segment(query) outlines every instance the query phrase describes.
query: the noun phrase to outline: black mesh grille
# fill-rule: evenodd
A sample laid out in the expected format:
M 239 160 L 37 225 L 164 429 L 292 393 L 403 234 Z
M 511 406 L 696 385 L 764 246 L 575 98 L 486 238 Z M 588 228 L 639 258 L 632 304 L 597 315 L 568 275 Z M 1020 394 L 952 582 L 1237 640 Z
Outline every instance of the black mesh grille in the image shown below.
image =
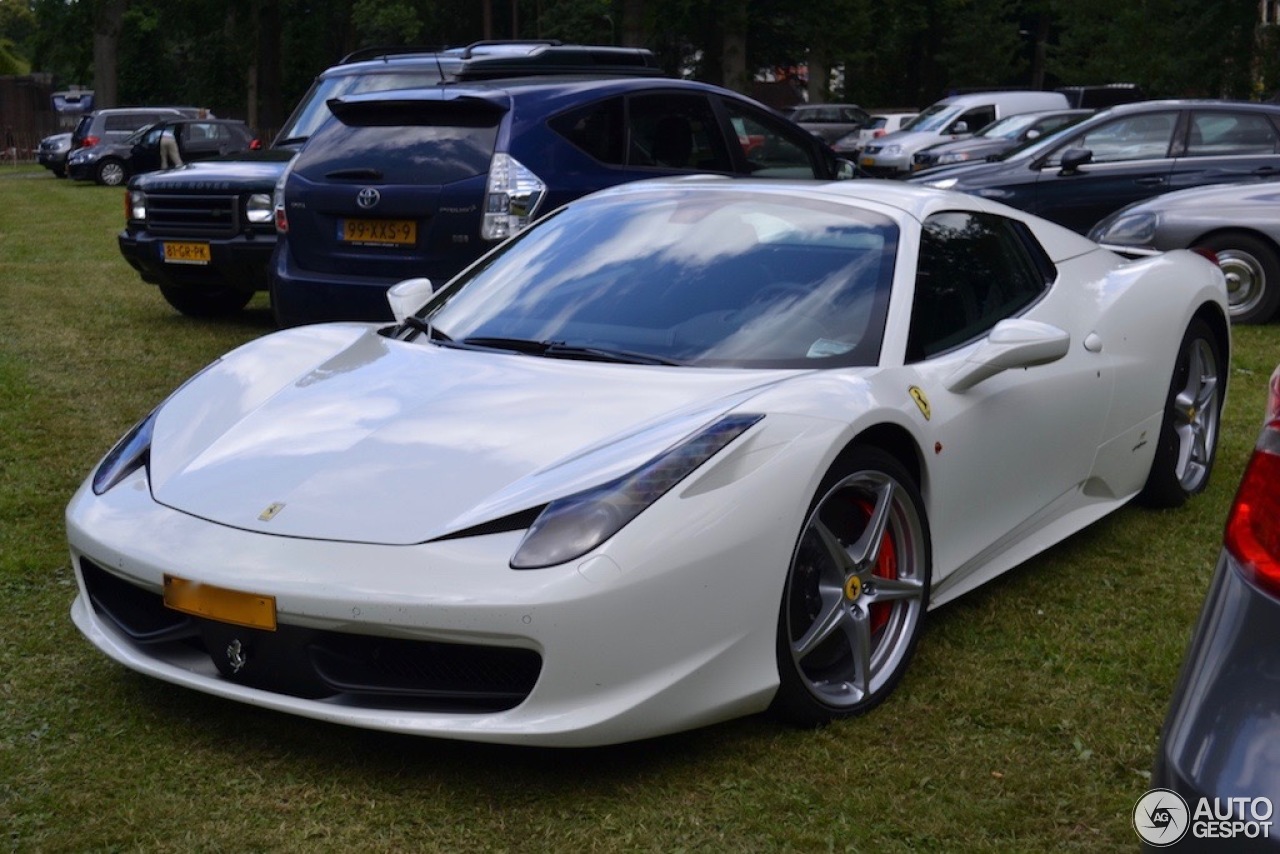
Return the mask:
M 156 235 L 227 237 L 234 235 L 240 228 L 238 205 L 238 196 L 231 194 L 147 194 L 147 230 Z
M 96 613 L 118 626 L 149 654 L 164 660 L 177 641 L 186 653 L 193 644 L 208 654 L 225 679 L 284 694 L 314 698 L 342 697 L 356 707 L 465 712 L 490 712 L 513 708 L 529 695 L 541 670 L 541 655 L 529 649 L 412 640 L 306 629 L 282 624 L 274 632 L 249 629 L 189 616 L 165 607 L 161 594 L 136 586 L 81 558 L 81 573 Z M 245 661 L 241 666 L 231 667 L 230 651 L 233 644 Z

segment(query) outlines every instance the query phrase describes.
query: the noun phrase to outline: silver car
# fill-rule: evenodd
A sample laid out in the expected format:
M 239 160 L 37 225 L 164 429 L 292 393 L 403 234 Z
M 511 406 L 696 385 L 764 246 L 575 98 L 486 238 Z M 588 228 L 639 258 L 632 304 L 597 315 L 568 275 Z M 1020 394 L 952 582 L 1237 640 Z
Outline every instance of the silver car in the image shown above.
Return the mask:
M 1089 233 L 1089 238 L 1112 250 L 1128 256 L 1150 255 L 1179 248 L 1199 248 L 1213 251 L 1227 278 L 1231 319 L 1236 324 L 1264 323 L 1274 317 L 1280 304 L 1280 180 L 1251 183 L 1221 184 L 1167 193 L 1125 207 L 1098 222 Z

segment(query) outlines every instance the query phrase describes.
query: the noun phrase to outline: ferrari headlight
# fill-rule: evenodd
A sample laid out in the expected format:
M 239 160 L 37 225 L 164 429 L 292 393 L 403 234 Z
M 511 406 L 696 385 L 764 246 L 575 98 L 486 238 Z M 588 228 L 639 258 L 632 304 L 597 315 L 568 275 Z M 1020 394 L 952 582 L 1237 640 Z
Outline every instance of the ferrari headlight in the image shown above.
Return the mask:
M 160 409 L 156 408 L 129 431 L 112 449 L 101 462 L 93 475 L 92 488 L 95 495 L 102 495 L 134 472 L 148 463 L 155 420 Z
M 578 558 L 605 542 L 664 494 L 762 418 L 759 414 L 739 414 L 727 416 L 657 456 L 642 466 L 610 482 L 550 503 L 536 519 L 511 559 L 513 569 L 535 569 L 556 565 Z
M 927 186 L 945 190 L 949 190 L 955 187 L 958 182 L 958 178 L 953 177 L 931 181 L 922 182 Z
M 1103 223 L 1089 235 L 1094 242 L 1127 246 L 1148 246 L 1153 242 L 1159 218 L 1154 214 L 1145 212 L 1119 216 L 1108 223 Z

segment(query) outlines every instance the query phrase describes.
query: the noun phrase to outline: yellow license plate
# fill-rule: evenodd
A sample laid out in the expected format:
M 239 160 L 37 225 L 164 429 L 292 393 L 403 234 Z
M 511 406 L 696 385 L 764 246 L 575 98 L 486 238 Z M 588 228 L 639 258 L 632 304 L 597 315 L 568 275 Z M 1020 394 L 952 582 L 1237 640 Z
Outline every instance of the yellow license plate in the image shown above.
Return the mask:
M 875 159 L 870 157 L 864 157 L 861 161 L 861 165 L 865 167 L 875 166 Z
M 417 240 L 417 221 L 409 220 L 341 219 L 338 223 L 338 238 L 341 242 L 366 245 L 414 245 Z
M 163 258 L 166 263 L 189 264 L 207 265 L 211 262 L 210 246 L 206 243 L 184 242 L 163 242 Z
M 277 627 L 275 597 L 248 593 L 196 582 L 165 574 L 163 585 L 163 600 L 166 607 L 189 614 L 231 624 L 274 631 Z

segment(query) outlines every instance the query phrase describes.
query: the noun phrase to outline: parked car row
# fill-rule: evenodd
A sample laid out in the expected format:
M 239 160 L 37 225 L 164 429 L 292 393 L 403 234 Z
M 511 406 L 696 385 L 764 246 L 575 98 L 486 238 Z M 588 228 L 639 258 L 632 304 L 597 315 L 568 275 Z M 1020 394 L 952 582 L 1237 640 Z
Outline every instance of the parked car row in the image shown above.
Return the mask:
M 489 248 L 527 225 L 531 219 L 583 194 L 614 184 L 663 175 L 704 173 L 779 178 L 835 179 L 841 166 L 831 149 L 804 129 L 736 92 L 663 76 L 649 51 L 546 44 L 487 44 L 454 51 L 354 58 L 322 73 L 275 143 L 276 155 L 242 163 L 198 163 L 181 170 L 138 176 L 129 183 L 129 219 L 118 239 L 122 255 L 180 311 L 201 317 L 238 312 L 257 290 L 270 289 L 276 319 L 286 325 L 335 317 L 388 318 L 384 292 L 403 277 L 426 276 L 442 284 Z
M 245 123 L 237 120 L 181 117 L 164 119 L 141 127 L 130 135 L 119 140 L 104 140 L 94 145 L 80 147 L 71 152 L 66 162 L 66 172 L 70 178 L 112 186 L 120 186 L 131 176 L 156 170 L 162 167 L 162 146 L 165 135 L 171 135 L 179 165 L 247 151 L 258 146 L 258 140 Z

